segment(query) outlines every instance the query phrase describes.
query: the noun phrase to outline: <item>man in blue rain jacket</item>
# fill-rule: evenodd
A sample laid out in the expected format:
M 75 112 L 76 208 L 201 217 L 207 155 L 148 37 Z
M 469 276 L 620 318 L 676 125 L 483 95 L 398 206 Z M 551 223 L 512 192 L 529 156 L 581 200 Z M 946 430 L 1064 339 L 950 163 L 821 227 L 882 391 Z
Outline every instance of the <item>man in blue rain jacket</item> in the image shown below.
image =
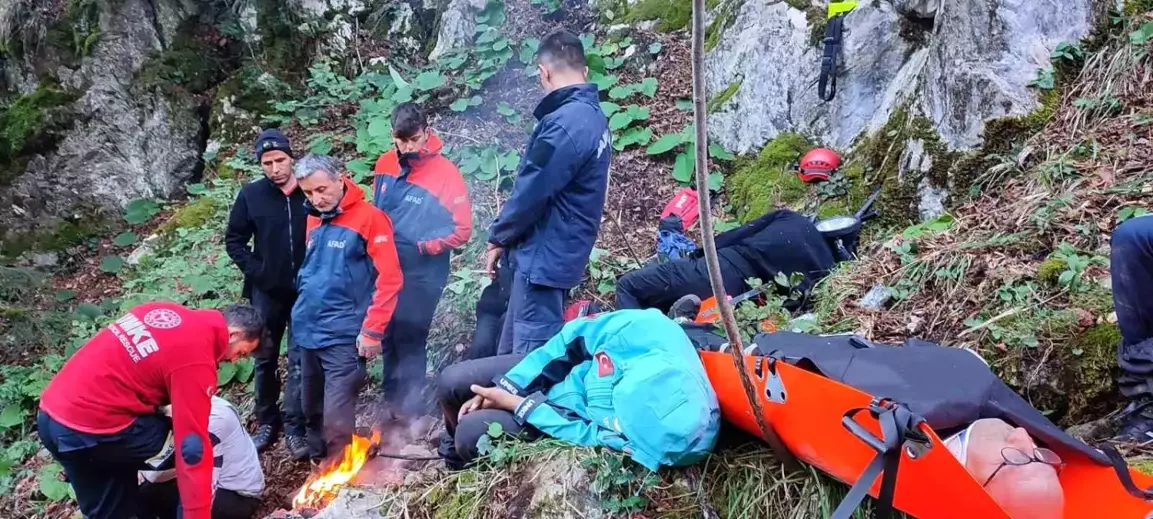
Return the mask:
M 491 423 L 500 423 L 506 433 L 532 439 L 542 434 L 581 445 L 604 446 L 626 453 L 648 470 L 692 464 L 704 458 L 715 445 L 720 425 L 720 406 L 693 345 L 680 326 L 656 309 L 609 312 L 571 321 L 545 345 L 526 355 L 509 355 L 470 360 L 446 368 L 438 377 L 438 398 L 445 416 L 446 434 L 441 438 L 440 453 L 450 467 L 460 468 L 478 456 L 478 444 Z
M 587 82 L 587 65 L 582 44 L 577 36 L 561 29 L 547 36 L 539 46 L 538 56 L 541 84 L 548 93 L 533 112 L 538 121 L 518 170 L 512 194 L 488 230 L 488 270 L 494 280 L 500 257 L 508 250 L 513 271 L 511 293 L 498 352 L 524 354 L 544 344 L 561 328 L 565 292 L 580 283 L 600 227 L 612 150 L 608 121 L 600 106 L 598 85 Z

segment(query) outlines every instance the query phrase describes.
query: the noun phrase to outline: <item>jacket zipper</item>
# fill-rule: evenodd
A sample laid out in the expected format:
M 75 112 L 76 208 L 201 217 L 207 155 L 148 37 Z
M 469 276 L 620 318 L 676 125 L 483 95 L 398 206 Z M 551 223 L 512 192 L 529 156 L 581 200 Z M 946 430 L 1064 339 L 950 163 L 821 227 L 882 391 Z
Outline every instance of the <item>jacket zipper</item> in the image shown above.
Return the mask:
M 286 205 L 288 212 L 289 221 L 288 232 L 290 251 L 290 264 L 295 271 L 296 268 L 294 246 L 293 242 L 294 238 L 292 224 L 291 197 L 290 193 L 286 198 Z

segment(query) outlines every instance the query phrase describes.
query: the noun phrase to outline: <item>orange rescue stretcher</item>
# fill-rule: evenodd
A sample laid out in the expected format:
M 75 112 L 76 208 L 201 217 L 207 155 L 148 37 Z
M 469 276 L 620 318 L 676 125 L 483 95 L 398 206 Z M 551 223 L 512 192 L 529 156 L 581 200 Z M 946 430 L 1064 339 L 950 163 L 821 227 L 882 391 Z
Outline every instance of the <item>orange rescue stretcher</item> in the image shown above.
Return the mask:
M 882 453 L 885 434 L 880 423 L 887 405 L 868 394 L 817 373 L 768 357 L 745 355 L 745 367 L 755 387 L 767 422 L 794 456 L 851 486 L 856 483 Z M 875 479 L 867 493 L 880 498 L 885 477 L 894 472 L 891 494 L 893 507 L 920 519 L 1012 519 L 967 471 L 930 427 L 922 421 L 913 425 L 910 437 L 899 446 L 899 468 L 876 478 L 876 471 L 868 475 Z M 1060 475 L 1065 497 L 1065 517 L 1069 519 L 1153 519 L 1153 502 L 1134 495 L 1135 489 L 1127 490 L 1113 466 L 1098 464 L 1083 454 L 1060 452 L 1066 464 Z M 717 394 L 724 419 L 765 441 L 748 403 L 730 352 L 700 351 L 700 355 L 709 378 Z M 1153 478 L 1126 467 L 1136 487 L 1144 490 L 1153 486 Z

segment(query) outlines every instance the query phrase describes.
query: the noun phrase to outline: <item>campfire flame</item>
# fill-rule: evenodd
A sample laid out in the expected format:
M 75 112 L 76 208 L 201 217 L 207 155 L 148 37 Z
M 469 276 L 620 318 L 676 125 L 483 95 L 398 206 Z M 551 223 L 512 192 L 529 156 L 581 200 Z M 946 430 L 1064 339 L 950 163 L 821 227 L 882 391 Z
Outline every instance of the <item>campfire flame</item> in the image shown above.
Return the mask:
M 338 462 L 329 463 L 326 468 L 311 476 L 293 500 L 293 509 L 298 510 L 309 509 L 320 510 L 329 503 L 341 488 L 351 482 L 369 458 L 369 452 L 372 447 L 379 444 L 381 439 L 380 431 L 374 428 L 371 439 L 357 435 L 353 435 L 351 444 L 345 447 L 342 459 Z

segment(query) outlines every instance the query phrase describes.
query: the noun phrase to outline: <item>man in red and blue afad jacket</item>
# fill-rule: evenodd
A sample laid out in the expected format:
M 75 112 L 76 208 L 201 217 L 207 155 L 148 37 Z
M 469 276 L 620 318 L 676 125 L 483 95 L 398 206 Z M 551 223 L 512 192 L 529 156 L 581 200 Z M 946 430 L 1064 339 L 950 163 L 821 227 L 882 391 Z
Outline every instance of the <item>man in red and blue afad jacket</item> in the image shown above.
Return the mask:
M 381 156 L 375 166 L 374 205 L 387 213 L 395 228 L 397 250 L 404 279 L 404 286 L 397 305 L 405 309 L 391 323 L 383 343 L 383 392 L 386 403 L 396 412 L 410 416 L 421 414 L 423 388 L 426 380 L 427 362 L 426 344 L 431 323 L 449 275 L 450 251 L 466 244 L 472 233 L 472 216 L 466 185 L 458 168 L 441 154 L 442 141 L 429 127 L 424 112 L 412 102 L 397 107 L 392 116 L 392 132 L 396 148 Z
M 194 310 L 171 302 L 152 302 L 135 306 L 90 339 L 64 365 L 43 390 L 40 399 L 37 429 L 40 440 L 68 477 L 83 517 L 94 519 L 117 519 L 135 517 L 141 512 L 137 472 L 149 459 L 162 455 L 170 444 L 176 451 L 176 477 L 184 519 L 209 519 L 212 504 L 213 446 L 208 429 L 212 395 L 216 393 L 218 363 L 246 356 L 258 347 L 265 330 L 263 317 L 250 305 L 233 305 L 222 310 Z M 172 404 L 172 418 L 160 413 L 159 408 Z
M 377 355 L 397 304 L 397 296 L 403 284 L 394 241 L 393 227 L 389 217 L 368 203 L 361 187 L 344 175 L 342 163 L 332 157 L 308 155 L 294 164 L 294 173 L 307 197 L 309 214 L 306 226 L 306 255 L 297 278 L 298 299 L 292 310 L 292 327 L 295 341 L 302 347 L 302 392 L 309 454 L 314 459 L 340 454 L 354 432 L 356 397 L 366 380 L 365 359 Z
M 606 117 L 600 106 L 598 85 L 587 82 L 587 66 L 581 40 L 570 32 L 561 30 L 547 36 L 539 45 L 538 56 L 541 82 L 548 93 L 533 112 L 538 122 L 519 167 L 512 194 L 489 230 L 488 270 L 493 278 L 500 258 L 508 249 L 514 273 L 509 303 L 499 349 L 499 354 L 526 353 L 541 346 L 561 329 L 565 292 L 580 283 L 599 232 L 612 154 L 611 135 Z

